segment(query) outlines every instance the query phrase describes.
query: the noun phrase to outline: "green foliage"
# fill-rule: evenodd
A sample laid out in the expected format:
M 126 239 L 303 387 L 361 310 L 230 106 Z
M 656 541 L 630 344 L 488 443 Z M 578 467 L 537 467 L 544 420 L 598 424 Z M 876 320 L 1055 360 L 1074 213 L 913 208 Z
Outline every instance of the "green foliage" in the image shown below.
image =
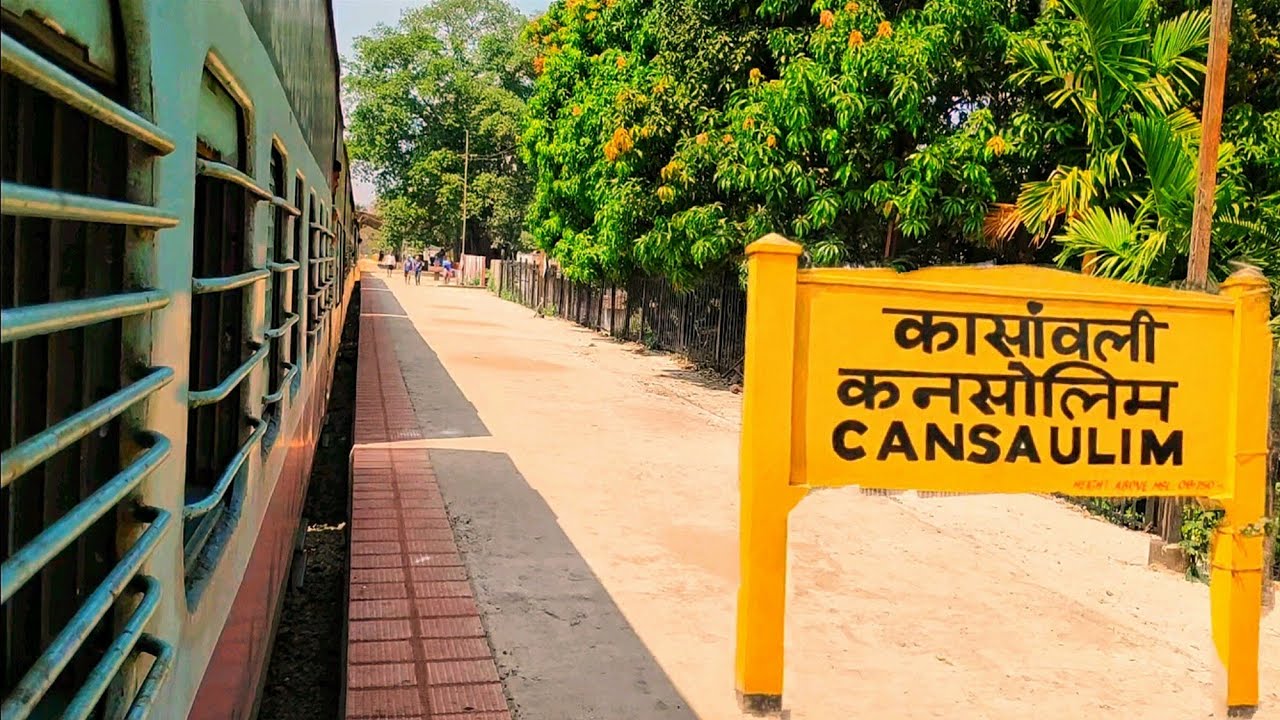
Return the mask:
M 1149 0 L 1066 0 L 1050 6 L 1033 27 L 1010 38 L 1010 60 L 1017 69 L 1010 78 L 1017 87 L 1043 90 L 1048 107 L 1032 105 L 1014 119 L 1022 134 L 1014 142 L 1036 142 L 1045 126 L 1057 122 L 1066 130 L 1047 158 L 1057 164 L 1046 179 L 1025 182 L 1010 212 L 1036 242 L 1056 231 L 1062 264 L 1090 261 L 1093 273 L 1138 282 L 1166 284 L 1183 278 L 1189 250 L 1201 128 L 1192 108 L 1198 101 L 1209 30 L 1209 11 L 1203 8 L 1161 17 L 1161 8 Z M 1280 112 L 1261 115 L 1245 104 L 1228 111 L 1219 167 L 1210 273 L 1213 280 L 1223 280 L 1236 260 L 1258 265 L 1280 283 L 1280 190 L 1274 176 L 1280 153 L 1274 130 L 1280 129 Z M 1001 227 L 1008 238 L 1019 225 L 1010 222 Z
M 900 268 L 988 259 L 1076 264 L 1089 255 L 1100 274 L 1162 285 L 1182 278 L 1189 239 L 1200 129 L 1198 112 L 1208 27 L 1208 0 L 1014 0 L 920 0 L 904 3 L 773 0 L 559 0 L 524 32 L 537 76 L 523 133 L 524 156 L 535 181 L 528 229 L 574 279 L 624 276 L 636 269 L 663 274 L 682 284 L 739 256 L 745 242 L 774 230 L 805 244 L 807 260 L 818 265 L 885 264 Z M 1241 0 L 1233 30 L 1231 81 L 1251 90 L 1227 95 L 1211 272 L 1220 280 L 1237 259 L 1257 264 L 1280 283 L 1280 0 Z
M 1223 514 L 1221 510 L 1203 508 L 1194 503 L 1187 503 L 1183 508 L 1180 545 L 1188 562 L 1188 578 L 1204 580 L 1208 579 L 1210 555 L 1214 531 L 1222 520 Z
M 428 211 L 411 200 L 402 196 L 395 196 L 379 202 L 378 209 L 382 217 L 383 226 L 380 234 L 382 250 L 404 255 L 421 252 L 432 237 L 431 228 L 432 224 Z
M 530 91 L 529 58 L 516 38 L 526 20 L 503 0 L 438 0 L 405 13 L 396 27 L 380 25 L 369 35 L 355 39 L 355 56 L 346 63 L 346 91 L 352 104 L 348 144 L 357 172 L 375 183 L 387 224 L 383 234 L 393 246 L 420 248 L 428 244 L 458 249 L 461 235 L 465 132 L 470 131 L 471 156 L 467 205 L 469 253 L 493 246 L 518 247 L 530 190 L 528 176 L 518 161 L 517 148 L 524 103 Z
M 788 3 L 675 0 L 598 2 L 559 1 L 525 33 L 537 51 L 538 77 L 524 137 L 526 156 L 537 183 L 530 225 L 540 245 L 554 253 L 571 277 L 620 276 L 637 267 L 685 282 L 739 254 L 744 242 L 776 229 L 806 244 L 811 261 L 822 264 L 892 260 L 904 266 L 986 257 L 962 239 L 979 236 L 987 205 L 1017 186 L 995 128 L 1010 109 L 998 95 L 1007 73 L 1001 66 L 1007 33 L 1030 22 L 1027 6 L 983 0 L 935 0 L 906 7 L 852 2 L 839 6 L 818 2 L 811 13 Z

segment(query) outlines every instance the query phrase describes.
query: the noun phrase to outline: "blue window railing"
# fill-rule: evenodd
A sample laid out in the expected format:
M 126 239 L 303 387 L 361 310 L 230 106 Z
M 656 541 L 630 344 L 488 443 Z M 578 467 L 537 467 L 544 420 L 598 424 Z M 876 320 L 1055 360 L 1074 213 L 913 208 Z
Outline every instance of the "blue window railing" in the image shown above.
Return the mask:
M 6 604 L 101 518 L 122 509 L 122 520 L 146 527 L 95 588 L 85 595 L 72 615 L 47 644 L 4 699 L 0 714 L 7 720 L 24 720 L 35 712 L 74 657 L 122 596 L 139 598 L 128 618 L 113 629 L 111 643 L 60 712 L 63 718 L 88 718 L 123 667 L 144 653 L 154 658 L 146 679 L 131 699 L 125 699 L 126 716 L 134 720 L 146 717 L 173 662 L 173 645 L 145 631 L 163 589 L 161 582 L 140 572 L 169 529 L 170 513 L 143 505 L 139 486 L 165 462 L 170 453 L 170 440 L 156 432 L 140 432 L 136 442 L 143 448 L 119 472 L 10 553 L 0 569 L 0 596 Z M 133 138 L 154 154 L 163 155 L 174 150 L 174 143 L 161 128 L 77 79 L 9 35 L 0 33 L 0 71 L 105 125 Z M 145 401 L 173 380 L 173 370 L 155 367 L 133 382 L 0 452 L 0 488 L 19 487 L 26 474 Z M 171 298 L 158 290 L 140 289 L 118 294 L 7 308 L 0 312 L 0 342 L 8 344 L 146 314 L 167 307 Z M 0 214 L 17 217 L 129 226 L 146 230 L 177 226 L 178 218 L 154 207 L 12 182 L 0 183 Z M 57 481 L 76 483 L 72 477 Z

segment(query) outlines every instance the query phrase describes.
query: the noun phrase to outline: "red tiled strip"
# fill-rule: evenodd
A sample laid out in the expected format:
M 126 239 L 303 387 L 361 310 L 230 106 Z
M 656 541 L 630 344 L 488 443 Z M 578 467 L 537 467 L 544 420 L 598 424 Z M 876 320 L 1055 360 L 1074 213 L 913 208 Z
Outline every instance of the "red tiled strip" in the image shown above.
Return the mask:
M 510 720 L 510 714 L 467 575 L 456 545 L 427 449 L 370 448 L 368 444 L 421 438 L 383 314 L 398 314 L 398 306 L 388 292 L 369 288 L 362 290 L 354 442 L 351 459 L 352 503 L 347 629 L 345 717 L 349 719 L 397 718 L 425 720 Z

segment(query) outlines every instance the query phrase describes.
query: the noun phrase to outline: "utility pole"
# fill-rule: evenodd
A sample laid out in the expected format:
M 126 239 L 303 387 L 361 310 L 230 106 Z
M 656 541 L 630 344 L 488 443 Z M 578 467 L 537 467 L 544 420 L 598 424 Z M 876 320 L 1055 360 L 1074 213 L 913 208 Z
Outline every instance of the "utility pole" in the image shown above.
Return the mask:
M 1187 282 L 1190 287 L 1203 289 L 1207 284 L 1217 166 L 1232 8 L 1232 0 L 1213 0 L 1211 25 L 1202 114 L 1202 139 L 1199 152 L 1198 179 L 1195 197 L 1188 264 Z
M 461 244 L 461 256 L 466 254 L 467 203 L 468 195 L 469 153 L 469 130 L 464 130 L 464 178 L 462 202 L 462 221 Z M 460 255 L 458 263 L 462 263 L 463 259 Z
M 1189 288 L 1204 290 L 1208 284 L 1208 268 L 1211 240 L 1218 157 L 1232 8 L 1232 0 L 1212 0 L 1211 24 L 1202 111 L 1202 136 L 1198 162 L 1198 177 L 1194 202 L 1186 283 Z M 1185 500 L 1181 498 L 1162 498 L 1157 501 L 1156 528 L 1163 542 L 1172 544 L 1180 541 L 1182 514 Z

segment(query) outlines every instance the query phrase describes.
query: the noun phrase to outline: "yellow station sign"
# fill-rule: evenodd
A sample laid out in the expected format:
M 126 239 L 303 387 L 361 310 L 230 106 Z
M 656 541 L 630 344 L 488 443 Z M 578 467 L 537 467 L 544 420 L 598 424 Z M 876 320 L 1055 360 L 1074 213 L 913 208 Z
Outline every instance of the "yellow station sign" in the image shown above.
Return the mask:
M 762 711 L 781 707 L 782 615 L 785 599 L 786 515 L 810 487 L 856 485 L 876 488 L 984 492 L 1052 492 L 1100 496 L 1189 496 L 1213 498 L 1227 509 L 1213 563 L 1215 638 L 1228 669 L 1228 701 L 1235 706 L 1257 704 L 1257 626 L 1261 599 L 1262 537 L 1246 532 L 1263 517 L 1271 340 L 1267 329 L 1268 285 L 1256 270 L 1238 273 L 1215 295 L 1149 287 L 1042 268 L 1020 266 L 935 268 L 900 274 L 888 269 L 798 269 L 799 246 L 773 234 L 749 246 L 748 308 L 741 460 L 742 574 L 738 614 L 737 688 L 744 706 Z
M 1204 349 L 1231 347 L 1234 303 L 1228 298 L 1146 287 L 1034 267 L 937 268 L 900 275 L 891 270 L 822 270 L 799 273 L 797 293 L 797 380 L 794 395 L 792 483 L 954 491 L 1065 492 L 1081 495 L 1218 495 L 1228 492 L 1227 398 L 1231 395 L 1230 354 L 1207 354 Z

